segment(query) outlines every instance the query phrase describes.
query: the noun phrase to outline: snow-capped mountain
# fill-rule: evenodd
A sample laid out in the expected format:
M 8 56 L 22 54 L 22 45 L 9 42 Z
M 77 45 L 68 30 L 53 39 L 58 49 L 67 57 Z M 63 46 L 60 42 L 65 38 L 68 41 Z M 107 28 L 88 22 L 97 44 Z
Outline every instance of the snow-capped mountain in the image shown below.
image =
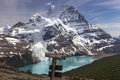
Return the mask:
M 45 60 L 47 59 L 45 56 L 46 53 L 52 53 L 56 52 L 57 54 L 66 55 L 73 55 L 77 53 L 84 54 L 93 55 L 95 55 L 106 52 L 102 50 L 106 49 L 104 48 L 109 48 L 115 46 L 113 43 L 116 41 L 107 33 L 103 30 L 90 24 L 84 17 L 83 15 L 79 13 L 79 11 L 72 6 L 68 6 L 70 7 L 65 8 L 59 16 L 55 18 L 47 18 L 42 16 L 38 13 L 32 16 L 30 19 L 28 23 L 25 23 L 19 22 L 13 26 L 10 30 L 10 35 L 14 36 L 20 39 L 25 40 L 30 44 L 31 44 L 31 49 L 33 52 L 33 54 L 41 60 Z

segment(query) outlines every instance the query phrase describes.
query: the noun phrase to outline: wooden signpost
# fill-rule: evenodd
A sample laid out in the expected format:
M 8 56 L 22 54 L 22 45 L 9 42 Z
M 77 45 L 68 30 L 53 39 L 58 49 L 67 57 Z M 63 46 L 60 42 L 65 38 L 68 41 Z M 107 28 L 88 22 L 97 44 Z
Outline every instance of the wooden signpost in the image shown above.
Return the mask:
M 56 65 L 56 60 L 58 59 L 62 60 L 60 59 L 65 59 L 65 57 L 61 55 L 57 55 L 53 53 L 51 54 L 49 53 L 44 56 L 51 58 L 52 58 L 52 66 L 51 64 L 49 68 L 50 70 L 48 75 L 50 76 L 50 80 L 55 80 L 55 77 L 57 77 L 61 78 L 62 76 L 62 72 L 56 72 L 56 70 L 62 70 L 62 65 Z
M 62 70 L 62 65 L 56 65 L 55 68 L 55 70 Z M 49 69 L 52 70 L 52 66 L 50 65 Z

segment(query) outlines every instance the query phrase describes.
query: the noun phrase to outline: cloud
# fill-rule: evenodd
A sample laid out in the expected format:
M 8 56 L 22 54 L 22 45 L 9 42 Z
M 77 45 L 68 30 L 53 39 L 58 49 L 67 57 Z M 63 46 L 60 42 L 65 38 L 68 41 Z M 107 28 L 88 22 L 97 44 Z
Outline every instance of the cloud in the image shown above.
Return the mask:
M 55 7 L 55 5 L 50 2 L 49 2 L 45 4 L 47 7 L 48 8 L 47 15 L 51 15 L 52 14 Z
M 77 7 L 81 6 L 89 2 L 91 0 L 71 0 L 67 1 L 68 2 L 65 4 L 70 5 Z
M 16 10 L 17 4 L 17 0 L 10 0 L 12 1 L 6 0 L 2 0 L 1 2 L 0 0 L 0 5 L 3 5 L 1 6 L 0 7 L 4 8 L 3 12 L 4 11 L 11 10 Z
M 46 3 L 46 6 L 53 5 L 51 4 L 53 3 L 50 2 Z
M 103 23 L 105 24 L 96 24 L 96 26 L 101 26 L 103 28 L 120 28 L 120 23 L 105 23 L 107 24 Z
M 51 8 L 54 9 L 55 7 L 55 5 L 51 5 Z
M 32 3 L 31 2 L 31 0 L 0 0 L 0 26 L 3 26 L 7 24 L 11 25 L 11 26 L 15 24 L 16 22 L 21 21 L 25 21 L 26 19 L 25 18 L 27 17 L 27 20 L 28 18 L 29 15 L 33 14 L 28 12 L 30 11 L 27 10 L 27 8 L 26 4 Z M 28 15 L 28 16 L 27 15 L 26 17 L 26 13 Z
M 3 23 L 8 23 L 10 21 L 7 19 L 0 19 L 0 27 L 2 27 L 6 25 L 8 25 Z
M 51 8 L 52 9 L 56 8 L 55 7 L 55 5 L 50 2 L 46 3 L 45 5 Z
M 120 34 L 120 23 L 116 23 L 118 22 L 114 23 L 107 23 L 101 24 L 97 24 L 95 25 L 103 29 L 109 33 L 113 36 L 119 36 Z
M 120 9 L 120 0 L 106 0 L 108 1 L 103 1 L 94 5 L 98 6 L 104 6 L 108 7 L 112 9 Z
M 9 21 L 6 19 L 1 19 L 0 22 Z

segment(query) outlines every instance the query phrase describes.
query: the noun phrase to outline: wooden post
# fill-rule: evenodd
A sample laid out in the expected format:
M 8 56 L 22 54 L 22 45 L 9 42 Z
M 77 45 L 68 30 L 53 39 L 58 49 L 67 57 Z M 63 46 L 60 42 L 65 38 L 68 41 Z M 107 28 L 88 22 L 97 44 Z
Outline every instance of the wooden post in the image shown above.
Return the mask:
M 54 80 L 55 76 L 55 70 L 56 62 L 56 58 L 53 58 L 52 61 L 52 70 L 51 74 L 52 72 L 50 79 L 50 80 Z
M 62 65 L 56 65 L 56 60 L 58 59 L 63 60 L 61 59 L 65 59 L 65 56 L 61 55 L 57 55 L 53 53 L 49 53 L 44 55 L 47 57 L 52 58 L 52 66 L 51 64 L 49 68 L 51 71 L 50 70 L 48 76 L 50 76 L 50 80 L 55 80 L 55 77 L 57 77 L 61 78 L 62 77 L 62 73 L 60 72 L 56 72 L 56 70 L 62 70 Z

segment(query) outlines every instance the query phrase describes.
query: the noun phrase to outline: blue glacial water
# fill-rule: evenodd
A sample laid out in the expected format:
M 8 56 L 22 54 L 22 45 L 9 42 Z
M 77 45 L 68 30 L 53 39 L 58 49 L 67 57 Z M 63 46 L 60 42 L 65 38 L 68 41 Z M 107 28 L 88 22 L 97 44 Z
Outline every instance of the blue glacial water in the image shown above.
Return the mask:
M 76 68 L 83 66 L 92 62 L 97 59 L 93 58 L 95 57 L 89 56 L 73 56 L 69 57 L 66 57 L 65 60 L 57 60 L 57 64 L 59 65 L 63 65 L 63 70 L 60 72 L 64 72 L 69 71 Z M 49 66 L 51 65 L 51 60 L 47 60 L 49 61 L 43 61 L 36 64 L 28 65 L 24 67 L 18 68 L 22 71 L 26 71 L 31 70 L 33 74 L 48 74 L 49 70 Z

